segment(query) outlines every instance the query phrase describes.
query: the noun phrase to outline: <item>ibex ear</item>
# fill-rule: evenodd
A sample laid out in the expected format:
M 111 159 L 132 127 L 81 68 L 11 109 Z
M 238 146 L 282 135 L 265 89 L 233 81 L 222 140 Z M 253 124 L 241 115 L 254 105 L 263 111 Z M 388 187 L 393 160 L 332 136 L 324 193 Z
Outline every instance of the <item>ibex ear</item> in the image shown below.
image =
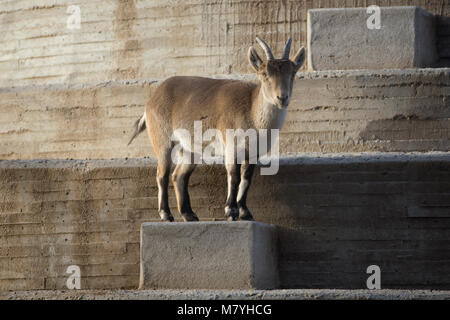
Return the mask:
M 262 63 L 262 61 L 260 57 L 258 55 L 256 51 L 253 47 L 250 47 L 248 51 L 248 56 L 249 62 L 253 69 L 257 72 L 259 69 Z
M 297 70 L 304 64 L 305 59 L 306 55 L 305 52 L 305 48 L 303 47 L 301 47 L 297 52 L 295 56 L 292 61 L 296 66 Z

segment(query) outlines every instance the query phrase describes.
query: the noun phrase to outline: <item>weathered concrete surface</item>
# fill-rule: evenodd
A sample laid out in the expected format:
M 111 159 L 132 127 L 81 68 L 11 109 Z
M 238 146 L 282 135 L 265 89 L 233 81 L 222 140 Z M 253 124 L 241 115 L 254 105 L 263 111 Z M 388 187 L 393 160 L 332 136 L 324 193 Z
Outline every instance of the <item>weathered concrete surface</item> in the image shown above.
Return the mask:
M 309 70 L 338 70 L 361 69 L 401 69 L 419 67 L 434 67 L 439 59 L 437 48 L 436 29 L 435 17 L 431 14 L 418 7 L 408 6 L 410 7 L 380 7 L 380 29 L 369 29 L 367 23 L 370 15 L 366 12 L 366 8 L 316 9 L 308 11 L 308 42 L 307 46 L 308 66 Z
M 392 290 L 388 289 L 380 290 L 348 290 L 326 289 L 286 289 L 284 290 L 71 290 L 67 291 L 55 290 L 21 291 L 0 292 L 0 300 L 110 300 L 345 300 L 450 300 L 450 291 L 436 290 Z
M 307 9 L 339 7 L 362 7 L 368 5 L 368 1 L 356 0 L 299 1 L 257 0 L 244 1 L 238 0 L 217 1 L 213 0 L 178 0 L 174 1 L 158 0 L 78 0 L 75 4 L 64 0 L 17 0 L 3 2 L 0 11 L 0 29 L 2 33 L 0 40 L 0 87 L 56 83 L 87 83 L 114 80 L 160 78 L 172 75 L 206 75 L 250 72 L 246 57 L 247 49 L 254 41 L 256 36 L 262 36 L 279 55 L 288 37 L 293 36 L 293 49 L 306 45 Z M 424 0 L 397 0 L 394 5 L 417 5 L 434 14 L 450 17 L 450 4 L 446 1 Z M 69 5 L 79 5 L 81 12 L 81 29 L 67 29 L 68 16 L 67 9 Z M 369 4 L 387 5 L 386 0 L 372 0 Z
M 277 238 L 276 227 L 258 222 L 242 222 L 231 223 L 223 222 L 173 223 L 144 223 L 141 228 L 140 289 L 147 289 L 243 289 L 272 289 L 279 287 L 278 267 Z
M 350 152 L 373 151 L 450 151 L 450 68 L 437 69 L 323 72 L 299 73 L 295 83 L 294 91 L 285 125 L 281 131 L 280 148 L 281 154 L 294 154 L 300 152 Z M 82 159 L 136 158 L 154 155 L 146 133 L 141 134 L 130 146 L 126 146 L 133 129 L 133 122 L 143 114 L 145 104 L 158 84 L 157 80 L 127 81 L 80 85 L 31 86 L 22 88 L 0 88 L 0 159 Z M 235 75 L 231 78 L 254 80 L 254 75 Z
M 406 154 L 309 154 L 282 159 L 279 173 L 274 176 L 260 176 L 257 170 L 248 199 L 248 205 L 257 221 L 275 225 L 279 231 L 279 260 L 281 288 L 366 288 L 366 268 L 373 263 L 381 267 L 382 288 L 417 288 L 450 289 L 450 196 L 450 153 Z M 0 161 L 0 290 L 64 289 L 67 279 L 66 268 L 72 264 L 81 267 L 81 289 L 137 288 L 139 280 L 139 233 L 142 222 L 158 222 L 155 162 L 146 158 L 125 160 L 69 161 Z M 203 222 L 222 219 L 226 193 L 225 170 L 221 167 L 200 166 L 192 175 L 190 187 L 192 207 Z M 169 204 L 176 219 L 181 220 L 176 211 L 176 202 L 171 187 Z

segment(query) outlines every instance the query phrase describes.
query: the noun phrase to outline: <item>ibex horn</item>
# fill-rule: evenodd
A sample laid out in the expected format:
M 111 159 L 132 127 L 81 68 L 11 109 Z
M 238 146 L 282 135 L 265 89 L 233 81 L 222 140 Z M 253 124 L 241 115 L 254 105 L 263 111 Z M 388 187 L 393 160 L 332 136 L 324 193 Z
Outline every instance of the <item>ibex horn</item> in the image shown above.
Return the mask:
M 273 60 L 274 58 L 274 57 L 269 46 L 262 40 L 260 38 L 256 37 L 256 39 L 258 43 L 263 49 L 265 53 L 268 60 Z
M 282 60 L 287 60 L 289 59 L 291 44 L 292 39 L 290 38 L 289 38 L 286 43 L 284 51 L 282 58 Z

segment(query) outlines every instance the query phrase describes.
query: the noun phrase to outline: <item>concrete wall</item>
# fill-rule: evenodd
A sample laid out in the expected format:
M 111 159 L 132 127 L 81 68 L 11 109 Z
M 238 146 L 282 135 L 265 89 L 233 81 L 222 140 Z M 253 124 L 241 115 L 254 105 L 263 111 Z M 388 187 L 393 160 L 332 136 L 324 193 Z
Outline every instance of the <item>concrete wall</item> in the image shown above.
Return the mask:
M 300 73 L 296 82 L 286 123 L 281 132 L 281 152 L 285 154 L 305 152 L 414 151 L 450 150 L 450 139 L 449 125 L 450 111 L 448 104 L 450 93 L 450 69 L 412 70 L 368 72 L 334 72 Z M 153 155 L 153 150 L 145 132 L 131 146 L 126 147 L 135 120 L 142 115 L 145 103 L 158 83 L 150 81 L 116 82 L 85 86 L 72 86 L 52 85 L 21 88 L 0 89 L 0 111 L 3 115 L 0 121 L 0 159 L 30 159 L 49 158 L 64 159 L 144 157 Z
M 175 74 L 241 74 L 250 72 L 244 54 L 256 35 L 262 35 L 279 54 L 288 35 L 294 37 L 294 49 L 306 44 L 306 13 L 308 8 L 367 6 L 367 1 L 354 0 L 296 1 L 172 1 L 78 0 L 82 13 L 81 30 L 66 29 L 67 8 L 72 2 L 60 0 L 29 1 L 19 0 L 2 3 L 0 10 L 0 159 L 129 158 L 152 156 L 152 149 L 144 133 L 129 148 L 125 148 L 134 120 L 142 114 L 145 103 L 157 84 L 156 79 Z M 278 225 L 281 229 L 282 286 L 287 287 L 363 287 L 366 279 L 365 268 L 370 264 L 379 264 L 383 272 L 383 284 L 392 287 L 450 288 L 448 214 L 449 160 L 447 156 L 415 156 L 378 160 L 361 156 L 351 161 L 335 159 L 299 159 L 284 164 L 276 177 L 256 177 L 248 202 L 258 220 Z M 137 286 L 139 274 L 139 227 L 142 222 L 157 219 L 156 202 L 155 167 L 151 160 L 76 161 L 35 160 L 31 161 L 0 161 L 0 290 L 65 288 L 67 265 L 81 265 L 84 288 L 132 288 Z M 449 69 L 299 74 L 289 116 L 281 136 L 281 149 L 284 154 L 303 152 L 412 151 L 449 150 Z M 225 193 L 224 169 L 203 166 L 192 178 L 193 207 L 202 219 L 222 218 Z M 396 5 L 418 5 L 434 14 L 449 15 L 450 5 L 430 0 L 405 1 L 379 1 L 369 4 Z M 445 54 L 445 38 L 438 49 Z
M 383 288 L 450 288 L 450 196 L 450 158 L 447 152 L 431 154 L 383 154 L 311 156 L 283 160 L 279 173 L 274 176 L 260 176 L 258 169 L 249 197 L 248 204 L 256 219 L 279 227 L 280 272 L 282 288 L 365 288 L 367 266 L 374 264 L 381 266 Z M 149 160 L 67 161 L 35 161 L 0 161 L 0 290 L 41 289 L 65 288 L 67 267 L 74 264 L 80 266 L 82 275 L 81 288 L 137 288 L 139 276 L 139 226 L 144 221 L 158 221 L 154 162 Z M 201 220 L 222 219 L 226 190 L 225 168 L 200 166 L 193 175 L 191 181 L 191 202 Z M 176 218 L 174 192 L 170 190 L 170 204 Z
M 450 6 L 446 1 L 418 0 L 378 0 L 374 1 L 360 0 L 283 1 L 197 0 L 184 1 L 146 0 L 79 0 L 75 2 L 64 0 L 18 0 L 3 2 L 0 11 L 0 28 L 2 35 L 0 42 L 0 87 L 18 86 L 31 84 L 100 82 L 111 80 L 157 78 L 178 74 L 190 74 L 203 75 L 237 73 L 246 73 L 250 71 L 246 58 L 247 49 L 257 35 L 262 36 L 279 55 L 287 38 L 292 35 L 295 50 L 301 45 L 306 46 L 306 10 L 313 8 L 352 7 L 364 7 L 371 4 L 378 4 L 382 6 L 405 5 L 417 5 L 434 14 L 450 16 Z M 80 5 L 81 13 L 81 29 L 67 29 L 68 5 Z

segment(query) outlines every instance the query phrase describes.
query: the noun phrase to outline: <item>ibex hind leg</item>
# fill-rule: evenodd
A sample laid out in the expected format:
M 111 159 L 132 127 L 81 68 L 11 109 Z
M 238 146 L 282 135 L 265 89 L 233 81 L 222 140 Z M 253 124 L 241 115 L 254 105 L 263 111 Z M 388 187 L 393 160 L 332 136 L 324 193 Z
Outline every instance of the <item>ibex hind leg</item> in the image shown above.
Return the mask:
M 172 147 L 167 147 L 157 151 L 157 158 L 158 162 L 157 167 L 157 177 L 156 177 L 158 188 L 158 211 L 160 216 L 163 221 L 169 221 L 173 223 L 174 219 L 170 211 L 168 200 L 168 189 L 170 172 L 172 160 L 171 159 L 171 153 Z
M 172 179 L 174 186 L 177 199 L 178 210 L 181 215 L 186 222 L 191 221 L 199 221 L 198 216 L 192 211 L 188 189 L 189 179 L 196 166 L 195 164 L 180 163 L 176 165 L 176 166 L 174 171 L 172 175 Z

